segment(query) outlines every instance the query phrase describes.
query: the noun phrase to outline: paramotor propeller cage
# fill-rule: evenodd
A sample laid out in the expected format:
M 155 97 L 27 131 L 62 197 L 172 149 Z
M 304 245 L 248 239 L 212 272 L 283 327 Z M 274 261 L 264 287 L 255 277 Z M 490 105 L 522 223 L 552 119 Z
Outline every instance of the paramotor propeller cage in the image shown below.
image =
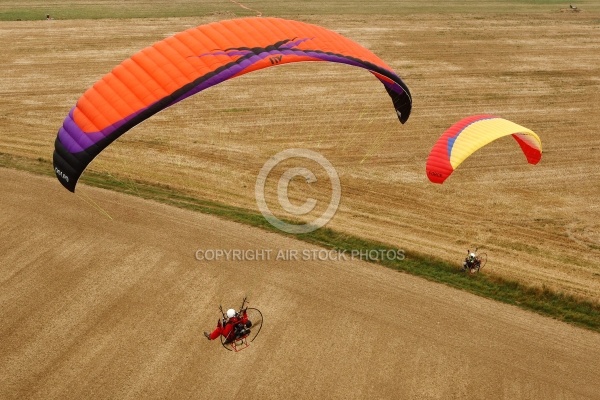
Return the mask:
M 487 263 L 487 253 L 481 253 L 477 254 L 477 248 L 475 251 L 475 259 L 471 264 L 469 261 L 469 257 L 465 260 L 465 264 L 463 266 L 462 271 L 466 271 L 472 274 L 478 273 Z
M 224 348 L 230 351 L 238 352 L 249 347 L 252 342 L 256 339 L 262 328 L 263 322 L 263 316 L 260 310 L 256 308 L 249 307 L 245 309 L 251 325 L 248 329 L 244 330 L 248 333 L 244 333 L 241 335 L 236 337 L 236 332 L 235 328 L 230 335 L 235 337 L 226 338 L 221 335 L 221 343 Z M 239 312 L 241 314 L 245 308 L 241 308 Z M 246 299 L 245 298 L 242 307 L 245 305 Z

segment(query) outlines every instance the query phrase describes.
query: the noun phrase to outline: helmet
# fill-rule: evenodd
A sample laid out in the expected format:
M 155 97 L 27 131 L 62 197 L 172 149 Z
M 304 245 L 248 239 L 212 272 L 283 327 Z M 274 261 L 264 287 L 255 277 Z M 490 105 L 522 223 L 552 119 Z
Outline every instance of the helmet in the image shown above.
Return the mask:
M 228 309 L 226 313 L 227 317 L 230 318 L 234 317 L 236 315 L 236 311 L 233 309 Z
M 469 257 L 472 259 L 475 258 L 476 254 L 475 256 L 475 253 L 470 253 Z

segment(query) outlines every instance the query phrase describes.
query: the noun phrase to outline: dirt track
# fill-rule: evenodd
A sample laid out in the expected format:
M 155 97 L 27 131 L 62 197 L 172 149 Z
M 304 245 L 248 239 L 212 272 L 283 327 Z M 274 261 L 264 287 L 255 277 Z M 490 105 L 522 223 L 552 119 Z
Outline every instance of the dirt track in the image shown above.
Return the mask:
M 285 249 L 310 250 L 314 247 L 249 227 L 81 185 L 76 196 L 66 191 L 53 179 L 0 169 L 2 185 L 0 224 L 0 391 L 2 399 L 161 398 L 266 398 L 348 398 L 599 399 L 600 387 L 600 335 L 361 261 L 196 261 L 197 249 Z M 266 323 L 254 346 L 236 355 L 203 338 L 202 331 L 212 328 L 217 318 L 217 304 L 236 305 L 245 294 L 264 312 Z M 112 218 L 91 205 L 90 198 Z

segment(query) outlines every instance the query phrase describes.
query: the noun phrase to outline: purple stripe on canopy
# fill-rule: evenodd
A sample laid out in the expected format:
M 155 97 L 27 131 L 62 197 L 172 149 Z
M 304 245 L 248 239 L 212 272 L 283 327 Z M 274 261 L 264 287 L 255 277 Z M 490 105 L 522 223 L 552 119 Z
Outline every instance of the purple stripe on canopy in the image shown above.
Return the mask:
M 305 56 L 318 60 L 340 63 L 365 68 L 364 64 L 358 61 L 342 56 L 314 51 L 305 51 L 297 49 L 287 49 L 283 47 L 267 52 L 263 52 L 243 60 L 243 61 L 224 70 L 205 80 L 200 84 L 185 93 L 165 106 L 165 108 L 170 106 L 205 89 L 220 83 L 238 74 L 255 63 L 271 56 L 281 54 L 285 55 L 289 54 Z M 74 108 L 70 111 L 58 133 L 59 140 L 70 153 L 77 153 L 85 150 L 112 134 L 125 124 L 155 104 L 154 103 L 149 106 L 134 113 L 114 124 L 100 131 L 85 133 L 81 129 L 75 122 L 73 118 Z M 402 87 L 395 83 L 391 84 L 385 81 L 381 81 L 386 87 L 400 94 L 404 93 Z M 391 75 L 397 76 L 390 71 L 388 71 Z

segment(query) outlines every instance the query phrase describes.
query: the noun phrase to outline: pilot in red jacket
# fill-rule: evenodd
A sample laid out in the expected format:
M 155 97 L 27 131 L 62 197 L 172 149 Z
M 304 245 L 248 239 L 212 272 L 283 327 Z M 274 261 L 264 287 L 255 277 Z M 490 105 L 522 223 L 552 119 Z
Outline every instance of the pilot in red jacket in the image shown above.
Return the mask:
M 219 320 L 216 327 L 212 333 L 204 332 L 204 335 L 210 340 L 216 339 L 221 335 L 226 338 L 227 343 L 233 341 L 236 337 L 240 337 L 248 334 L 251 324 L 249 320 L 245 309 L 238 313 L 233 309 L 228 309 L 226 315 L 227 316 L 223 321 Z

